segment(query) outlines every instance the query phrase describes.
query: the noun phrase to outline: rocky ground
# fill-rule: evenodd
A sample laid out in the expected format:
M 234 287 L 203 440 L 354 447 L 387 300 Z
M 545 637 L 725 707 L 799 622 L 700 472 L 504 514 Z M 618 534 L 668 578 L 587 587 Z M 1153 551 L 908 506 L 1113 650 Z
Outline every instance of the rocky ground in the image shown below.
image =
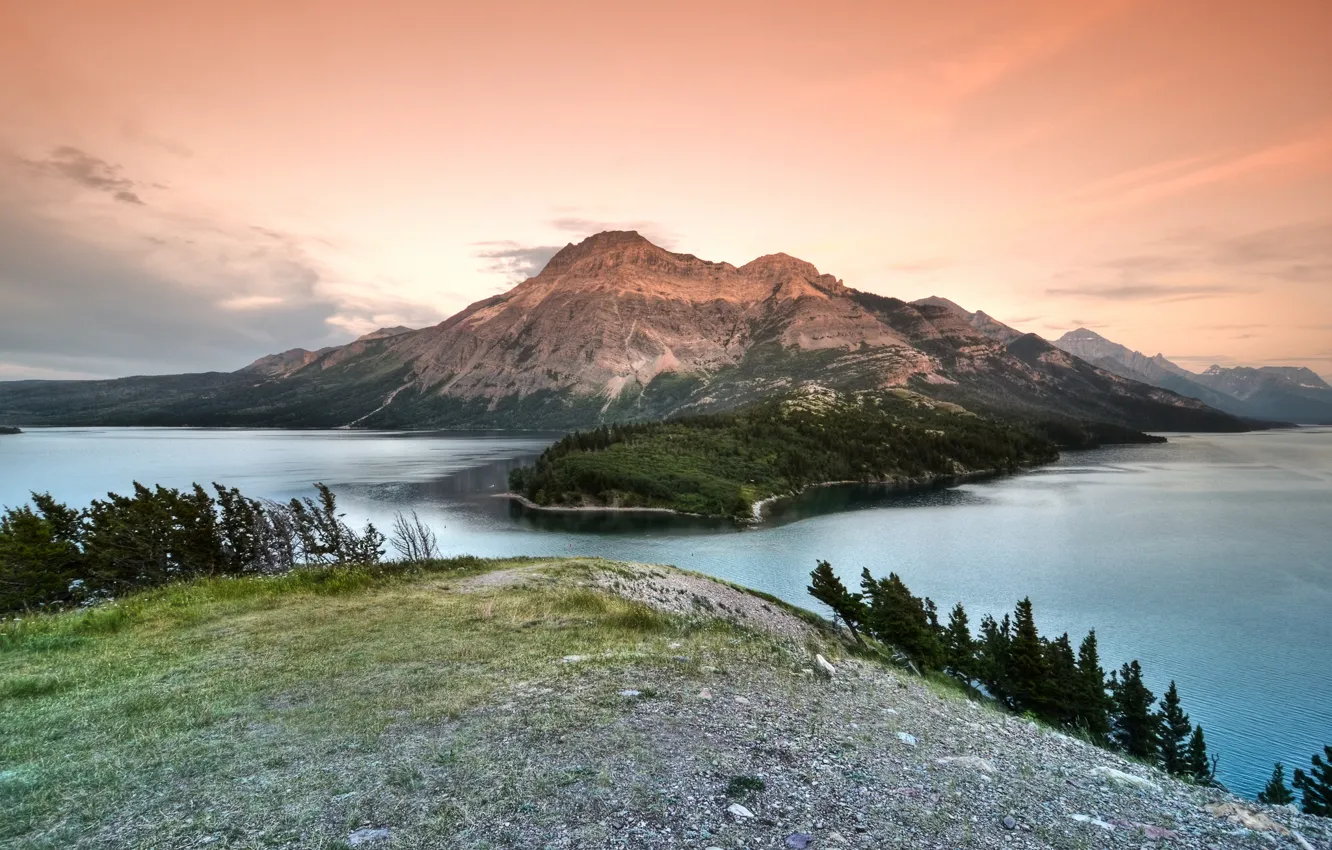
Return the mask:
M 541 794 L 524 795 L 522 816 L 498 820 L 474 810 L 457 836 L 463 845 L 530 847 L 876 847 L 931 848 L 992 847 L 1332 848 L 1332 821 L 1238 800 L 1218 790 L 1194 787 L 1081 741 L 966 699 L 956 692 L 873 662 L 840 657 L 826 667 L 800 643 L 815 634 L 806 621 L 749 593 L 702 577 L 661 568 L 622 565 L 593 575 L 595 585 L 674 613 L 705 611 L 778 634 L 790 642 L 792 667 L 716 665 L 684 655 L 671 655 L 679 670 L 640 671 L 611 657 L 568 656 L 550 661 L 564 673 L 557 682 L 519 682 L 499 705 L 463 722 L 493 752 L 511 760 L 522 778 L 515 788 L 541 788 Z M 474 589 L 486 591 L 544 579 L 539 566 L 481 578 Z
M 672 568 L 579 559 L 517 561 L 444 564 L 400 578 L 322 581 L 311 587 L 284 579 L 221 580 L 165 590 L 111 611 L 69 614 L 31 625 L 0 654 L 0 848 L 83 850 L 87 848 L 381 850 L 404 848 L 1059 848 L 1332 848 L 1332 821 L 1238 800 L 1217 789 L 1199 788 L 965 697 L 959 689 L 874 660 L 851 657 L 819 617 L 732 585 Z

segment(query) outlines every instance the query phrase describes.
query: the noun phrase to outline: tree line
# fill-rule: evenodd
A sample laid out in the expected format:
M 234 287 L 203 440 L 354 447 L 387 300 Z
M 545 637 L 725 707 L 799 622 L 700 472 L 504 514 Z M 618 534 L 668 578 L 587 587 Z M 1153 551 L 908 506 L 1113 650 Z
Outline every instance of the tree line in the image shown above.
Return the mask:
M 818 561 L 807 592 L 830 608 L 858 644 L 868 646 L 867 639 L 892 648 L 918 672 L 943 672 L 971 689 L 982 691 L 1004 708 L 1077 733 L 1095 743 L 1158 766 L 1170 774 L 1200 784 L 1215 784 L 1218 759 L 1208 753 L 1203 727 L 1190 721 L 1173 680 L 1159 701 L 1144 682 L 1141 664 L 1135 659 L 1107 676 L 1101 665 L 1095 630 L 1089 631 L 1075 649 L 1067 632 L 1053 639 L 1039 634 L 1030 598 L 1025 598 L 999 620 L 987 614 L 974 634 L 965 607 L 957 602 L 943 624 L 934 601 L 914 595 L 896 573 L 877 579 L 866 569 L 862 571 L 859 593 L 850 591 L 826 561 Z M 1326 747 L 1326 762 L 1315 754 L 1312 774 L 1295 771 L 1294 786 L 1302 791 L 1304 812 L 1332 816 L 1332 747 Z M 1282 805 L 1295 799 L 1284 783 L 1283 767 L 1278 763 L 1268 787 L 1258 799 Z
M 315 484 L 315 498 L 294 498 L 284 503 L 245 497 L 236 489 L 214 484 L 212 493 L 197 483 L 187 490 L 135 483 L 131 496 L 112 493 L 82 509 L 71 508 L 48 494 L 32 494 L 32 503 L 4 510 L 0 517 L 0 614 L 73 604 L 83 604 L 180 579 L 210 576 L 283 573 L 297 566 L 369 565 L 381 562 L 387 541 L 407 560 L 427 560 L 438 555 L 434 535 L 415 513 L 396 516 L 389 539 L 370 522 L 359 531 L 349 527 L 338 510 L 335 495 L 325 484 Z
M 608 425 L 567 435 L 552 445 L 530 466 L 510 472 L 510 489 L 539 505 L 583 504 L 589 501 L 607 505 L 668 507 L 692 513 L 745 517 L 756 499 L 795 492 L 813 483 L 929 477 L 976 470 L 1011 470 L 1021 465 L 1051 461 L 1058 456 L 1054 444 L 1030 428 L 900 399 L 890 393 L 867 392 L 813 400 L 799 396 L 773 399 L 731 412 L 685 416 L 661 422 Z

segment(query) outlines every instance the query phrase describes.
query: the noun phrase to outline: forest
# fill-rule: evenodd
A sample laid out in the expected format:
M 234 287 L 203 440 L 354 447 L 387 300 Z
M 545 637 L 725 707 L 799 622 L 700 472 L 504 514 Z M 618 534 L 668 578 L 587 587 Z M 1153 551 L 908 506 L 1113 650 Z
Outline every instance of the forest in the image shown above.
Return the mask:
M 892 393 L 867 392 L 846 395 L 829 391 L 775 399 L 733 412 L 676 418 L 662 422 L 608 425 L 568 435 L 547 449 L 534 464 L 511 472 L 509 489 L 539 506 L 658 507 L 687 513 L 748 519 L 757 500 L 794 494 L 811 485 L 828 482 L 909 483 L 980 472 L 1002 472 L 1057 459 L 1056 445 L 1034 427 L 974 415 L 957 407 Z

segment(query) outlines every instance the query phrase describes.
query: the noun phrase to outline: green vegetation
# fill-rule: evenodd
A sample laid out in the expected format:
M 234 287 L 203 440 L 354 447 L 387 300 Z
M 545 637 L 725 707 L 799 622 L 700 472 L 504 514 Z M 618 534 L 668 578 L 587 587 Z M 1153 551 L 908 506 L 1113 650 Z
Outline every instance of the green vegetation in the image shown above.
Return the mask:
M 92 603 L 131 591 L 191 577 L 283 573 L 298 565 L 333 566 L 378 564 L 387 539 L 370 523 L 359 533 L 346 525 L 337 511 L 335 495 L 323 484 L 316 484 L 317 499 L 293 499 L 285 504 L 246 498 L 235 489 L 214 484 L 215 497 L 197 483 L 191 490 L 136 485 L 131 496 L 111 494 L 81 510 L 72 509 L 46 494 L 32 494 L 32 504 L 6 509 L 0 516 L 0 615 L 25 609 Z M 428 560 L 435 555 L 434 537 L 414 514 L 409 518 L 400 515 L 394 523 L 392 544 L 408 560 Z
M 0 845 L 36 848 L 194 846 L 202 838 L 228 846 L 314 846 L 335 848 L 366 819 L 415 824 L 422 846 L 447 846 L 475 812 L 491 812 L 495 820 L 531 819 L 525 800 L 545 794 L 515 739 L 504 709 L 477 711 L 527 694 L 540 708 L 535 731 L 550 738 L 587 726 L 609 741 L 629 701 L 616 697 L 613 684 L 582 700 L 556 701 L 538 695 L 538 684 L 569 692 L 597 671 L 664 681 L 672 676 L 703 677 L 702 665 L 738 670 L 789 669 L 805 658 L 803 648 L 711 618 L 673 616 L 585 586 L 590 573 L 617 568 L 603 561 L 483 560 L 469 557 L 409 564 L 304 568 L 282 575 L 213 577 L 182 581 L 81 610 L 30 615 L 0 623 Z M 504 569 L 539 570 L 545 580 L 491 591 L 466 587 L 476 576 Z
M 1309 774 L 1298 768 L 1294 771 L 1293 785 L 1302 792 L 1302 809 L 1305 813 L 1332 817 L 1332 746 L 1324 745 L 1324 757 L 1315 754 L 1311 757 L 1312 769 Z
M 1286 805 L 1294 802 L 1294 796 L 1285 781 L 1284 767 L 1281 762 L 1276 762 L 1271 776 L 1263 791 L 1258 794 L 1258 802 L 1274 805 Z
M 769 497 L 793 494 L 811 485 L 827 482 L 909 482 L 984 471 L 1010 471 L 1023 465 L 1053 461 L 1058 455 L 1052 442 L 1023 427 L 969 414 L 954 405 L 941 405 L 912 394 L 874 393 L 839 394 L 824 390 L 768 401 L 731 413 L 693 416 L 656 423 L 613 425 L 568 435 L 547 449 L 534 465 L 511 473 L 510 489 L 540 506 L 656 507 L 703 515 L 749 519 L 755 502 Z
M 1208 756 L 1202 727 L 1190 724 L 1173 681 L 1156 711 L 1154 694 L 1143 683 L 1141 666 L 1135 659 L 1107 678 L 1100 664 L 1095 632 L 1088 632 L 1075 655 L 1067 633 L 1052 640 L 1039 635 L 1030 598 L 1019 600 L 1013 614 L 998 621 L 987 615 L 981 622 L 979 638 L 972 635 L 962 603 L 955 605 L 946 626 L 941 625 L 933 601 L 913 595 L 895 572 L 880 580 L 864 569 L 859 594 L 848 590 L 827 561 L 819 561 L 811 575 L 810 594 L 829 607 L 862 647 L 866 636 L 898 653 L 902 659 L 924 673 L 939 671 L 949 674 L 970 689 L 982 690 L 1004 708 L 1070 730 L 1101 746 L 1112 747 L 1141 760 L 1159 765 L 1173 775 L 1207 785 L 1215 781 L 1216 760 Z

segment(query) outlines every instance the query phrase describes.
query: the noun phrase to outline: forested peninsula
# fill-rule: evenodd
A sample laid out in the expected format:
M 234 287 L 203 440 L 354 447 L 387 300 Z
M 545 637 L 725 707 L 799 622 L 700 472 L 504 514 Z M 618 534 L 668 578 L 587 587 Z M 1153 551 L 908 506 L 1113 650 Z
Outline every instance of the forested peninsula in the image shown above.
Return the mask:
M 1057 435 L 1037 425 L 979 416 L 960 407 L 903 391 L 844 394 L 817 387 L 732 412 L 684 417 L 661 422 L 612 425 L 568 435 L 547 449 L 534 464 L 511 472 L 510 493 L 539 508 L 667 509 L 685 513 L 750 520 L 763 500 L 797 494 L 807 487 L 831 483 L 921 484 L 978 474 L 1008 472 L 1058 459 L 1056 440 L 1064 436 L 1076 444 L 1092 444 L 1096 437 L 1074 425 L 1061 426 Z

